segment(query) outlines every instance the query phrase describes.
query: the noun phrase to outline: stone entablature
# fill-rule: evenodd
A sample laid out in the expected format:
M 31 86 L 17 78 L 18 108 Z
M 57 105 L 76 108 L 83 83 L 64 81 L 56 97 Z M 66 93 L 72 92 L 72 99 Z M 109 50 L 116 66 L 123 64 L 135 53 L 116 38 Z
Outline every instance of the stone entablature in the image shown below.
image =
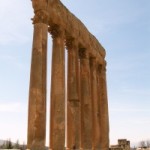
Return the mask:
M 42 1 L 43 0 L 32 0 L 33 2 L 31 3 L 36 3 L 36 5 L 34 4 L 33 6 L 35 14 L 34 18 L 33 19 L 33 23 L 36 23 L 38 19 L 36 18 L 40 18 L 44 23 L 46 23 L 51 26 L 57 25 L 61 26 L 61 27 L 65 32 L 66 37 L 71 37 L 75 39 L 81 47 L 81 48 L 84 47 L 88 48 L 89 52 L 94 57 L 98 58 L 97 61 L 102 61 L 106 54 L 105 55 L 105 50 L 95 37 L 95 36 L 91 34 L 82 22 L 74 15 L 58 0 L 47 0 L 47 2 L 45 2 L 45 6 Z
M 30 150 L 45 150 L 46 128 L 46 106 L 47 100 L 46 96 L 47 88 L 47 44 L 48 32 L 52 37 L 52 57 L 51 82 L 50 111 L 50 135 L 49 150 L 63 150 L 66 142 L 66 149 L 69 150 L 75 149 L 104 150 L 108 150 L 109 146 L 109 128 L 108 105 L 107 94 L 106 71 L 105 50 L 98 41 L 87 29 L 80 20 L 73 15 L 59 0 L 32 0 L 33 9 L 35 14 L 32 20 L 34 28 L 32 52 L 31 72 L 30 79 L 29 99 L 28 122 L 28 139 L 27 143 Z M 65 121 L 65 109 L 67 109 L 67 125 Z M 65 72 L 65 63 L 68 62 L 67 67 L 67 78 Z M 67 57 L 68 61 L 65 60 L 65 50 L 67 50 Z M 67 135 L 65 135 L 65 129 L 67 129 Z M 67 82 L 67 90 L 65 85 Z
M 66 34 L 67 34 L 72 37 L 76 39 L 81 45 L 81 46 L 90 48 L 90 52 L 94 54 L 92 55 L 96 55 L 100 58 L 98 59 L 105 57 L 105 51 L 104 49 L 98 41 L 88 30 L 82 22 L 71 13 L 70 12 L 60 1 L 51 1 L 48 6 L 49 18 L 49 24 L 60 24 L 65 30 Z

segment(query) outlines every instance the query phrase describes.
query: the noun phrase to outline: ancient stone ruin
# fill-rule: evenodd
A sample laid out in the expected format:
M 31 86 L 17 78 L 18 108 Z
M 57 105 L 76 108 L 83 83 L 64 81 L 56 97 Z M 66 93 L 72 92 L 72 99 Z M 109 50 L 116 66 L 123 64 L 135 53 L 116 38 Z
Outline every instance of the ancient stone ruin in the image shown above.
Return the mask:
M 108 108 L 106 78 L 106 71 L 105 50 L 98 41 L 87 29 L 81 21 L 77 18 L 58 0 L 32 0 L 32 3 L 35 15 L 33 19 L 34 33 L 33 38 L 32 57 L 30 83 L 29 98 L 28 123 L 28 134 L 27 141 L 28 149 L 33 150 L 45 150 L 46 130 L 46 94 L 47 76 L 46 78 L 47 70 L 47 44 L 48 32 L 52 37 L 52 54 L 51 87 L 50 110 L 50 138 L 49 146 L 50 150 L 61 150 L 65 149 L 70 150 L 74 149 L 79 150 L 79 149 L 86 150 L 109 150 L 109 131 Z M 65 72 L 65 63 L 68 62 L 67 72 L 67 78 Z M 65 48 L 67 51 L 67 61 L 65 61 Z M 65 110 L 67 110 L 67 115 L 65 116 Z M 67 82 L 67 89 L 64 87 Z M 66 124 L 65 118 L 68 119 Z
M 118 139 L 118 144 L 116 145 L 112 145 L 110 146 L 110 150 L 130 150 L 130 141 L 127 141 L 127 139 Z

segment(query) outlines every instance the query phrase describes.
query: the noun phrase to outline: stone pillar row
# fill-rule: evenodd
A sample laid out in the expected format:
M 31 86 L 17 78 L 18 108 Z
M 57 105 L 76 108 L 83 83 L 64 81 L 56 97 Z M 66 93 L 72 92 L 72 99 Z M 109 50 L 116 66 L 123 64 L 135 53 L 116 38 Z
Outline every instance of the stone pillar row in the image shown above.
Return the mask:
M 52 48 L 52 61 L 51 80 L 50 121 L 50 150 L 63 150 L 66 146 L 66 149 L 70 150 L 74 149 L 75 150 L 81 149 L 86 150 L 108 150 L 109 144 L 109 133 L 108 110 L 106 79 L 106 70 L 105 68 L 106 64 L 99 64 L 96 62 L 96 58 L 89 56 L 88 49 L 79 47 L 76 39 L 69 36 L 66 37 L 64 30 L 59 26 L 55 24 L 48 27 L 47 16 L 44 11 L 38 11 L 33 20 L 34 27 L 34 31 L 32 53 L 31 73 L 30 80 L 29 100 L 28 121 L 28 148 L 32 150 L 45 150 L 46 128 L 46 87 L 47 79 L 46 75 L 47 71 L 47 37 L 48 31 L 52 36 L 53 43 Z M 68 52 L 67 90 L 65 88 L 65 45 Z M 67 105 L 67 137 L 65 137 L 65 102 Z M 67 92 L 67 101 L 64 99 Z

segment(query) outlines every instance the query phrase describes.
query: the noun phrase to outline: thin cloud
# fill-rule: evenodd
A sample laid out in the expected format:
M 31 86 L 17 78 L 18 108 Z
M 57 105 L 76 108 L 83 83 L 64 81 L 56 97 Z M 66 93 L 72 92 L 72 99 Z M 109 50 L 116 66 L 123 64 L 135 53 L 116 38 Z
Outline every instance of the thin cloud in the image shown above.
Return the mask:
M 25 110 L 26 109 L 22 106 L 24 105 L 18 102 L 14 102 L 16 103 L 0 103 L 0 112 L 3 113 L 1 112 L 6 113 L 11 113 L 9 112 L 13 113 L 24 112 Z
M 128 109 L 124 108 L 114 108 L 110 109 L 110 112 L 150 112 L 150 110 L 148 109 L 137 109 L 135 108 L 131 109 L 133 108 L 130 109 L 126 108 Z
M 16 57 L 12 55 L 6 54 L 2 54 L 4 55 L 0 55 L 0 62 L 3 62 L 3 65 L 5 61 L 6 62 L 14 66 L 15 67 L 16 67 L 20 70 L 28 71 L 29 73 L 29 69 L 27 65 L 28 64 L 25 64 L 22 62 L 20 57 Z
M 30 38 L 25 35 L 24 35 L 17 33 L 12 33 L 12 31 L 8 31 L 5 33 L 1 33 L 0 42 L 0 44 L 5 45 L 9 44 L 10 43 L 16 43 L 17 42 L 19 44 L 23 44 L 29 41 Z
M 138 88 L 134 89 L 125 88 L 121 90 L 125 93 L 131 94 L 134 93 L 134 95 L 141 95 L 146 96 L 150 96 L 150 89 L 136 89 Z
M 108 68 L 110 69 L 108 69 L 110 72 L 115 71 L 115 72 L 118 71 L 132 71 L 136 69 L 140 70 L 139 69 L 139 67 L 143 67 L 142 66 L 144 67 L 145 63 L 145 61 L 148 61 L 150 56 L 150 52 L 144 53 L 139 52 L 139 53 L 136 54 L 136 57 L 134 53 L 132 54 L 130 54 L 130 58 L 127 54 L 127 56 L 120 57 L 119 56 L 117 60 L 111 60 L 110 59 L 111 63 L 108 63 Z

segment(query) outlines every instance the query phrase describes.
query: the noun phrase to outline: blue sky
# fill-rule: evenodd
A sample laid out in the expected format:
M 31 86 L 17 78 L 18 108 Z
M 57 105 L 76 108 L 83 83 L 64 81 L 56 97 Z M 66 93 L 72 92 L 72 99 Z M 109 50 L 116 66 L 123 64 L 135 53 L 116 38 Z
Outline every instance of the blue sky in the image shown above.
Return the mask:
M 149 110 L 150 102 L 150 21 L 150 0 L 124 0 L 120 1 L 116 0 L 99 0 L 95 1 L 87 0 L 78 0 L 74 1 L 62 0 L 63 3 L 78 17 L 97 38 L 106 50 L 107 56 L 106 55 L 107 65 L 107 80 L 109 105 L 110 123 L 110 143 L 115 144 L 118 138 L 126 138 L 131 141 L 132 145 L 137 142 L 143 140 L 150 140 L 150 108 Z M 33 13 L 31 1 L 19 0 L 14 0 L 8 1 L 0 0 L 0 79 L 0 139 L 4 139 L 11 138 L 14 142 L 18 139 L 22 142 L 26 142 L 27 118 L 28 93 L 30 72 L 31 53 L 33 28 L 31 20 Z M 48 71 L 48 78 L 50 75 L 51 49 L 51 39 L 50 35 L 48 43 L 49 49 L 48 56 L 49 60 Z M 48 92 L 50 86 L 50 82 L 48 79 Z M 49 99 L 49 92 L 48 93 L 48 101 Z

